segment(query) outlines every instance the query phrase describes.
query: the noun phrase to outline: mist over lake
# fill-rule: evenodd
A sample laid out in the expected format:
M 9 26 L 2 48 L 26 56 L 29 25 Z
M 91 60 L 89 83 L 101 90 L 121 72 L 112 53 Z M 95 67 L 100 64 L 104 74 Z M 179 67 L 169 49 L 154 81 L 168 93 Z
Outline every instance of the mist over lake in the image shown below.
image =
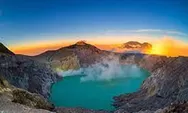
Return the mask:
M 51 89 L 51 94 L 50 101 L 56 105 L 54 106 L 75 107 L 79 107 L 93 109 L 97 110 L 102 109 L 109 110 L 113 110 L 114 108 L 112 105 L 113 101 L 113 97 L 121 94 L 130 93 L 137 91 L 140 87 L 143 82 L 149 75 L 148 71 L 145 70 L 140 68 L 135 65 L 123 65 L 117 64 L 113 61 L 108 63 L 108 65 L 104 65 L 96 64 L 90 67 L 77 70 L 73 71 L 65 71 L 60 74 L 64 75 L 63 79 L 53 85 Z

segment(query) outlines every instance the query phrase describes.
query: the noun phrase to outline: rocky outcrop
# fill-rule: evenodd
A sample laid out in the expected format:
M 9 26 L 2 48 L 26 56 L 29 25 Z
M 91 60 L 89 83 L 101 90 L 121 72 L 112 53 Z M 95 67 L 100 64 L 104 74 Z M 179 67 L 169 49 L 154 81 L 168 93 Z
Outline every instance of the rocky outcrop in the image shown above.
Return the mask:
M 50 110 L 50 111 L 54 109 L 55 107 L 45 99 L 45 98 L 38 94 L 28 92 L 25 90 L 21 89 L 17 89 L 12 91 L 13 98 L 12 102 L 18 103 L 28 106 L 32 108 L 43 109 Z
M 13 87 L 9 84 L 7 80 L 5 80 L 0 74 L 0 94 L 8 93 L 12 91 L 11 90 Z
M 35 93 L 43 95 L 44 97 L 48 97 L 50 93 L 50 88 L 53 82 L 54 83 L 57 79 L 58 77 L 56 73 L 55 73 L 48 67 L 44 64 L 39 63 L 24 56 L 13 55 L 5 54 L 0 54 L 0 74 L 11 84 L 19 88 L 21 88 L 29 91 Z
M 67 70 L 71 69 L 75 70 L 80 68 L 79 60 L 76 55 L 71 55 L 69 56 L 63 57 L 60 59 L 52 61 L 50 64 L 53 70 L 54 69 L 55 71 L 62 70 Z
M 5 80 L 0 74 L 0 112 L 11 113 L 45 113 L 49 113 L 51 112 L 47 110 L 52 110 L 54 108 L 53 105 L 48 102 L 41 96 L 37 94 L 29 93 L 28 91 L 21 89 L 19 89 L 9 84 L 7 80 Z
M 160 109 L 154 112 L 155 113 L 188 113 L 188 103 L 187 102 L 183 102 L 181 103 L 176 103 L 172 104 L 169 106 L 162 109 Z
M 134 112 L 145 111 L 155 111 L 157 110 L 171 105 L 172 104 L 170 103 L 187 101 L 188 97 L 187 98 L 188 78 L 188 58 L 184 57 L 177 57 L 173 58 L 169 57 L 169 58 L 161 56 L 151 56 L 145 55 L 136 62 L 135 61 L 136 56 L 130 56 L 126 58 L 125 59 L 125 60 L 129 59 L 133 59 L 134 60 L 130 63 L 136 63 L 137 65 L 149 70 L 151 72 L 151 76 L 145 80 L 141 88 L 138 92 L 132 93 L 133 94 L 121 95 L 113 98 L 115 99 L 114 106 L 118 108 L 117 112 L 120 111 Z M 130 58 L 133 57 L 135 58 Z
M 52 112 L 47 110 L 41 109 L 32 108 L 18 103 L 14 103 L 6 99 L 5 100 L 3 99 L 7 97 L 0 97 L 1 101 L 0 102 L 0 112 L 5 113 L 54 113 Z

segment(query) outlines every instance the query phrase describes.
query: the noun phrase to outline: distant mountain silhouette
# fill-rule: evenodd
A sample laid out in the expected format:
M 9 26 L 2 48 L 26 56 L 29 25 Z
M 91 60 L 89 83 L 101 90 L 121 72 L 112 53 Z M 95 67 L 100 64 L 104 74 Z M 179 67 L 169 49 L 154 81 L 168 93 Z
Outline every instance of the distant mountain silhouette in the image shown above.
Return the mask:
M 127 52 L 131 52 L 129 51 L 136 52 L 145 52 L 143 53 L 150 51 L 152 49 L 152 45 L 151 44 L 146 42 L 142 43 L 135 41 L 131 41 L 127 42 L 123 44 L 118 48 L 127 50 Z
M 144 50 L 144 48 L 148 49 L 152 48 L 152 45 L 151 44 L 146 42 L 142 43 L 135 41 L 130 41 L 125 43 L 120 47 L 123 48 L 131 49 L 138 48 L 143 48 Z

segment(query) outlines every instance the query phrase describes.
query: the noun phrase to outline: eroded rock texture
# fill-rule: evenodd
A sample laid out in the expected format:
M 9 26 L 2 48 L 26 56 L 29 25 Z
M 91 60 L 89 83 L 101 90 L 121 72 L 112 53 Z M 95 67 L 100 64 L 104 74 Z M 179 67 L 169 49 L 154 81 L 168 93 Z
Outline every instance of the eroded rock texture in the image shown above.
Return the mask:
M 22 88 L 31 92 L 40 94 L 44 96 L 44 97 L 48 97 L 50 92 L 50 88 L 53 82 L 54 83 L 57 79 L 58 78 L 57 74 L 52 71 L 47 65 L 39 63 L 24 56 L 12 55 L 4 54 L 0 54 L 0 74 L 11 84 L 19 88 Z
M 188 86 L 188 58 L 184 57 L 177 57 L 173 58 L 169 57 L 170 58 L 159 56 L 151 56 L 145 55 L 137 62 L 136 63 L 137 65 L 149 70 L 151 72 L 151 76 L 145 80 L 141 88 L 138 92 L 132 93 L 133 94 L 121 95 L 113 98 L 115 99 L 114 106 L 118 108 L 117 112 L 121 110 L 121 111 L 128 112 L 134 112 L 145 111 L 145 112 L 149 110 L 150 112 L 155 111 L 158 109 L 163 108 L 172 104 L 172 103 L 179 102 L 187 101 L 188 97 L 187 94 L 188 94 L 187 90 Z M 127 61 L 128 57 L 124 59 Z M 136 57 L 134 56 L 128 56 L 131 57 Z
M 0 74 L 0 112 L 9 113 L 48 113 L 52 112 L 47 110 L 52 110 L 54 108 L 52 104 L 49 103 L 46 99 L 41 96 L 37 94 L 31 93 L 25 90 L 17 88 L 9 84 L 7 80 L 5 80 Z

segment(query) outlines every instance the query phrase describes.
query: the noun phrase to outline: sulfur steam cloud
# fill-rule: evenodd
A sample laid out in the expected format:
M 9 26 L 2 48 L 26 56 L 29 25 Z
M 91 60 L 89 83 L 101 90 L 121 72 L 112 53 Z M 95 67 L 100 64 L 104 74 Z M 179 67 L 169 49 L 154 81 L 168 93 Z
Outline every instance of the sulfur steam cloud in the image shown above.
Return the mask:
M 140 70 L 136 65 L 127 66 L 123 66 L 119 63 L 119 59 L 114 57 L 110 57 L 112 58 L 108 58 L 104 59 L 100 62 L 92 65 L 86 68 L 82 68 L 78 70 L 73 70 L 63 71 L 59 72 L 59 75 L 64 76 L 73 76 L 80 75 L 84 75 L 86 76 L 82 76 L 80 79 L 81 82 L 88 81 L 96 81 L 105 80 L 109 81 L 114 79 L 116 78 L 133 77 L 140 77 L 141 75 L 139 74 Z M 129 74 L 132 72 L 139 72 L 136 74 Z

